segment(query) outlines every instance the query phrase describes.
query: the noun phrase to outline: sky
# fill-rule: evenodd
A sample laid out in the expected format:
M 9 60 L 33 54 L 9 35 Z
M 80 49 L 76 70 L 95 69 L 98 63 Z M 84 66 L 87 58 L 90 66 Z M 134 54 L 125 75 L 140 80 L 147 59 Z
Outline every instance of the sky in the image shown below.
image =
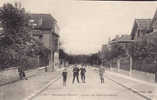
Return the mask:
M 22 5 L 26 10 L 27 12 L 32 13 L 48 13 L 52 15 L 57 21 L 60 28 L 60 32 L 59 32 L 61 44 L 63 44 L 61 46 L 66 52 L 74 54 L 86 54 L 95 53 L 101 50 L 102 45 L 108 43 L 109 38 L 113 39 L 116 35 L 129 34 L 130 34 L 133 24 L 135 19 L 139 19 L 144 18 L 144 19 L 151 18 L 153 17 L 155 12 L 157 8 L 157 3 L 156 1 L 150 2 L 140 2 L 134 1 L 136 2 L 122 1 L 114 1 L 110 2 L 98 1 L 88 1 L 68 0 L 0 0 L 0 6 L 4 3 L 9 2 L 13 2 L 17 1 L 22 3 Z

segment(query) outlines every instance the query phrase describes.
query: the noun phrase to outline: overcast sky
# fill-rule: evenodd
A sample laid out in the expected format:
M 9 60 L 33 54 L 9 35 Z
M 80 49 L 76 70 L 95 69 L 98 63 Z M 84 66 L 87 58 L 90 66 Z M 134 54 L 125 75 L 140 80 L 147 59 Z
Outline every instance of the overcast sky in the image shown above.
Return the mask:
M 85 54 L 94 53 L 101 49 L 102 44 L 106 44 L 108 41 L 109 37 L 113 38 L 114 37 L 118 34 L 130 34 L 131 29 L 135 18 L 151 18 L 155 15 L 154 14 L 157 7 L 157 2 L 106 2 L 87 1 L 65 0 L 17 0 L 20 1 L 27 11 L 31 13 L 49 13 L 56 18 L 57 21 L 60 28 L 60 39 L 62 43 L 62 45 L 67 52 L 75 54 Z M 0 0 L 1 2 L 0 6 L 1 5 L 5 2 L 10 1 L 8 2 L 18 1 L 16 0 Z

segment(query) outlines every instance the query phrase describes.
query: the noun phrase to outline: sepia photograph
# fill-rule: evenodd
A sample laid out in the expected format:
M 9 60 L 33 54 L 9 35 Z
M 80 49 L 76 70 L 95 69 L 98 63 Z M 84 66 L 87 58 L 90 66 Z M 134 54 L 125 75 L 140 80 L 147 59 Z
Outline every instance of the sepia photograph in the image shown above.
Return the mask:
M 157 100 L 157 1 L 153 0 L 137 0 L 139 1 L 131 0 L 0 0 L 0 100 Z

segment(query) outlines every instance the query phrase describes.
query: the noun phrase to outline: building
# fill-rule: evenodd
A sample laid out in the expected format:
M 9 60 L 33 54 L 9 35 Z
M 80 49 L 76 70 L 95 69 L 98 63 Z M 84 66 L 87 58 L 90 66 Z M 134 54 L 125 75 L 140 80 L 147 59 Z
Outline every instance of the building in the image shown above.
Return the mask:
M 131 38 L 132 40 L 136 40 L 143 39 L 141 38 L 152 31 L 151 24 L 152 20 L 150 19 L 135 19 L 131 33 Z
M 56 65 L 57 67 L 57 64 L 59 64 L 59 37 L 58 32 L 59 34 L 59 28 L 57 24 L 57 21 L 49 14 L 31 14 L 30 16 L 29 23 L 32 27 L 31 35 L 36 39 L 37 39 L 43 43 L 43 45 L 47 48 L 51 50 L 51 55 L 49 59 L 50 70 L 53 70 Z M 40 57 L 40 61 L 43 61 L 42 57 L 41 59 Z
M 129 52 L 128 48 L 129 44 L 133 42 L 131 39 L 131 36 L 126 34 L 123 35 L 119 36 L 117 36 L 113 39 L 110 41 L 109 42 L 109 46 L 107 46 L 111 48 L 108 50 L 112 50 L 112 46 L 118 45 L 117 46 L 117 50 L 119 47 L 120 54 L 118 56 L 111 60 L 110 64 L 110 68 L 111 67 L 117 68 L 118 73 L 120 70 L 121 69 L 126 70 L 128 71 L 129 69 L 131 74 L 132 68 L 132 58 L 129 54 Z M 126 66 L 126 65 L 130 65 L 131 66 Z
M 117 44 L 126 51 L 126 55 L 129 55 L 128 50 L 128 45 L 134 41 L 131 40 L 131 36 L 126 34 L 122 35 L 113 39 L 112 42 L 111 40 L 109 44 L 111 49 L 112 45 Z
M 156 11 L 151 22 L 151 24 L 150 24 L 153 30 L 153 32 L 156 32 L 157 30 L 157 8 Z
M 48 60 L 50 64 L 49 65 L 51 66 L 50 70 L 54 70 L 52 69 L 56 66 L 55 65 L 59 64 L 59 37 L 58 32 L 59 34 L 59 28 L 57 24 L 57 22 L 55 18 L 49 14 L 30 14 L 29 24 L 31 27 L 32 28 L 30 32 L 31 36 L 42 43 L 46 48 L 50 49 L 51 53 L 51 57 L 49 58 L 38 58 L 40 63 L 42 63 L 42 61 L 46 59 Z M 3 28 L 0 20 L 0 34 L 4 33 L 3 32 Z
M 152 34 L 155 34 L 156 36 L 157 30 L 157 9 L 152 19 L 135 19 L 131 33 L 132 40 L 137 40 L 142 39 L 143 36 L 148 36 L 146 35 L 150 36 L 148 35 L 155 36 Z

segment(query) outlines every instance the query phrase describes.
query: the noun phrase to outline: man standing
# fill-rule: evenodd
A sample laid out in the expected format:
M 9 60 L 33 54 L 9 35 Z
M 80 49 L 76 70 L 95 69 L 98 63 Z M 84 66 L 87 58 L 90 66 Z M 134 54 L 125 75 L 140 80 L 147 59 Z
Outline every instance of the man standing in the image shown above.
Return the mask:
M 84 84 L 85 82 L 85 76 L 86 70 L 83 64 L 81 68 L 80 67 L 81 75 L 81 79 Z
M 77 79 L 78 84 L 79 82 L 79 69 L 76 64 L 73 69 L 73 84 L 75 80 L 76 77 Z
M 99 69 L 99 74 L 101 82 L 101 84 L 104 83 L 104 74 L 105 70 L 103 66 L 102 65 Z

